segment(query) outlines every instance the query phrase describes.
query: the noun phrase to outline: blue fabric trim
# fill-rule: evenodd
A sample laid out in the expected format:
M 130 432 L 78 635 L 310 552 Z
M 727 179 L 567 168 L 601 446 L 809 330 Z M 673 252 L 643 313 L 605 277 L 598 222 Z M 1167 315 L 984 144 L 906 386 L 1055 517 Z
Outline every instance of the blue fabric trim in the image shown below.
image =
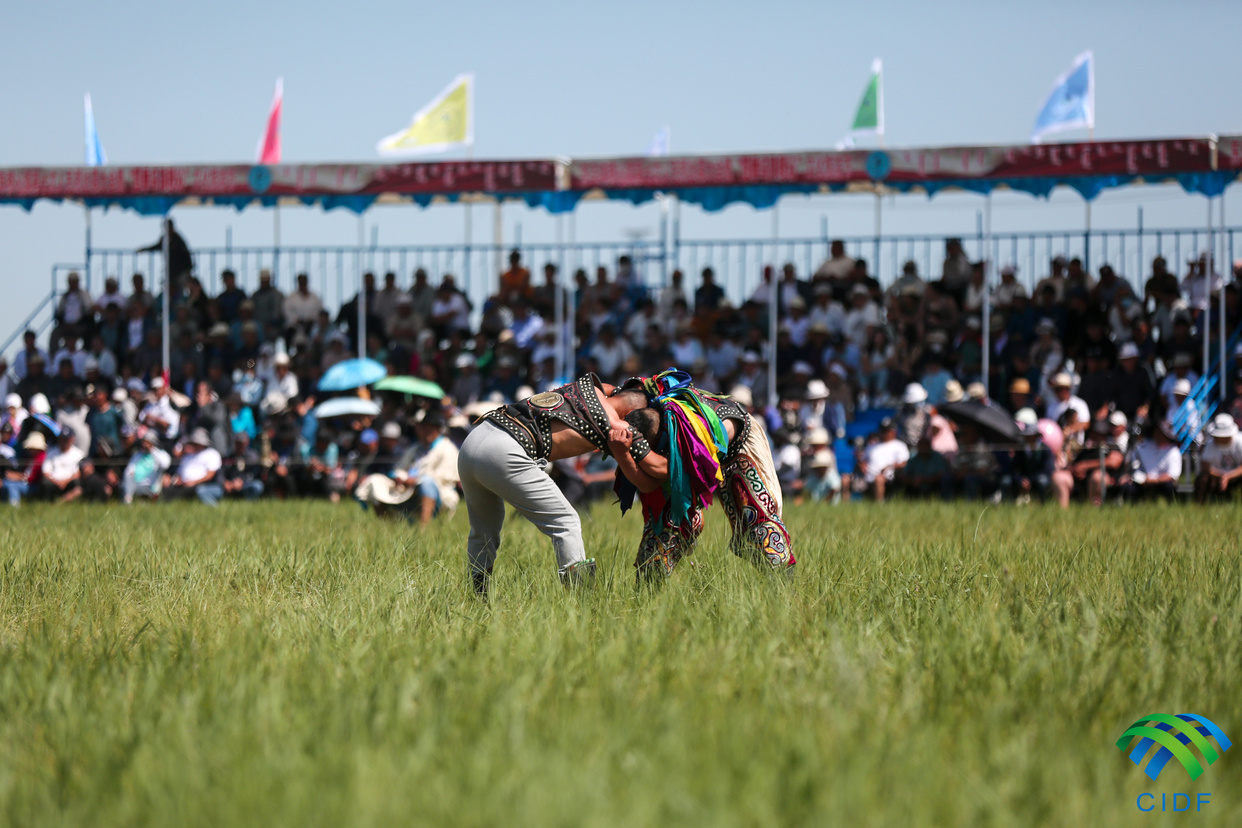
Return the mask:
M 643 188 L 606 190 L 607 199 L 639 205 L 651 201 L 661 192 L 673 195 L 708 212 L 715 212 L 737 203 L 748 204 L 757 210 L 772 207 L 780 196 L 791 194 L 810 194 L 824 191 L 839 192 L 846 189 L 846 185 L 795 184 L 715 187 L 694 187 L 663 191 Z M 921 190 L 931 197 L 948 190 L 959 190 L 985 195 L 1001 187 L 1047 199 L 1057 186 L 1068 186 L 1090 201 L 1106 190 L 1126 186 L 1141 178 L 1133 175 L 1117 176 L 1083 176 L 1054 179 L 1048 178 L 964 179 L 918 182 L 886 181 L 884 187 L 903 193 Z M 1240 171 L 1217 171 L 1213 172 L 1175 174 L 1157 181 L 1176 181 L 1186 193 L 1217 197 L 1238 178 Z M 169 196 L 82 199 L 88 207 L 125 208 L 146 216 L 165 215 L 181 198 Z M 586 193 L 579 191 L 538 191 L 510 195 L 505 197 L 522 201 L 532 208 L 541 207 L 553 214 L 572 212 Z M 299 196 L 301 204 L 329 210 L 342 208 L 361 214 L 373 205 L 379 197 L 372 195 Z M 239 211 L 256 204 L 271 208 L 278 201 L 275 196 L 246 195 L 205 198 L 216 206 L 230 206 Z M 434 195 L 417 193 L 409 198 L 422 209 L 430 206 L 437 198 L 453 203 L 459 202 L 459 194 Z M 0 205 L 16 205 L 29 212 L 38 199 L 0 198 Z M 57 203 L 64 199 L 46 199 Z

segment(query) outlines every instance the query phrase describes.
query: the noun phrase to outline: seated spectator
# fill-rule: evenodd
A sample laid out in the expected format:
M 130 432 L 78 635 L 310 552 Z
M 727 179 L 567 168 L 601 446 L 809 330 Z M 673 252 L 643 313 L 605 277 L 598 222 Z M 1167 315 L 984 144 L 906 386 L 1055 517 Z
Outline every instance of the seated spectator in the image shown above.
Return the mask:
M 122 502 L 130 505 L 136 496 L 153 501 L 157 500 L 163 488 L 165 474 L 171 466 L 171 456 L 158 446 L 158 435 L 153 431 L 145 427 L 139 427 L 136 437 L 136 447 L 123 472 L 121 484 Z
M 803 487 L 803 494 L 810 497 L 812 502 L 826 501 L 836 504 L 840 502 L 842 490 L 842 480 L 838 470 L 834 454 L 830 449 L 821 448 L 810 458 L 809 473 Z
M 262 463 L 258 452 L 252 447 L 251 438 L 245 431 L 239 431 L 234 436 L 234 445 L 231 455 L 225 460 L 222 475 L 221 487 L 226 496 L 241 497 L 247 500 L 254 500 L 262 495 L 265 488 L 262 479 Z
M 1141 440 L 1134 446 L 1126 473 L 1121 476 L 1120 483 L 1127 497 L 1131 501 L 1157 497 L 1173 501 L 1177 485 L 1182 473 L 1182 457 L 1171 428 L 1167 422 L 1161 422 L 1147 438 Z
M 202 502 L 215 507 L 223 495 L 223 487 L 215 480 L 223 465 L 220 453 L 211 446 L 211 438 L 205 429 L 195 428 L 185 440 L 176 474 L 164 476 L 164 499 L 175 500 L 196 497 Z
M 928 434 L 931 411 L 928 405 L 929 393 L 921 383 L 909 383 L 904 391 L 900 407 L 897 412 L 897 428 L 900 439 L 910 448 L 914 447 Z
M 1092 414 L 1085 401 L 1072 393 L 1073 379 L 1068 373 L 1062 372 L 1055 375 L 1049 383 L 1053 392 L 1053 398 L 1048 401 L 1046 412 L 1047 418 L 1056 422 L 1060 422 L 1064 413 L 1069 409 L 1073 410 L 1077 418 L 1075 425 L 1066 429 L 1067 433 L 1085 431 L 1090 425 L 1092 421 Z
M 354 495 L 364 504 L 374 508 L 378 517 L 388 514 L 391 507 L 402 507 L 394 510 L 410 519 L 417 515 L 421 526 L 427 526 L 436 514 L 455 511 L 459 500 L 457 463 L 458 449 L 445 435 L 445 424 L 440 411 L 433 410 L 424 413 L 414 424 L 418 440 L 399 460 L 389 475 L 373 474 L 365 477 Z
M 1026 288 L 1016 280 L 1017 266 L 1010 264 L 1002 267 L 1000 273 L 1001 281 L 994 291 L 994 306 L 1003 311 L 1008 311 L 1013 307 L 1015 300 L 1019 298 L 1027 298 Z
M 237 286 L 235 272 L 230 269 L 225 269 L 221 274 L 223 289 L 216 299 L 216 303 L 223 321 L 231 323 L 238 319 L 241 303 L 247 299 L 245 291 Z
M 89 293 L 81 287 L 79 274 L 75 271 L 68 274 L 66 291 L 58 300 L 54 314 L 55 328 L 52 335 L 52 340 L 88 338 L 91 334 L 94 320 L 94 302 Z
M 864 492 L 870 492 L 878 504 L 885 501 L 886 491 L 896 476 L 906 465 L 910 458 L 909 446 L 897 437 L 897 426 L 892 418 L 885 418 L 879 425 L 878 438 L 875 443 L 866 448 L 862 456 L 859 470 Z
M 326 496 L 331 503 L 339 502 L 341 494 L 344 490 L 345 475 L 342 470 L 338 445 L 334 439 L 335 435 L 320 426 L 312 442 L 301 443 L 298 460 L 299 464 L 295 472 L 298 478 L 298 493 L 304 496 Z
M 950 464 L 946 458 L 932 448 L 929 436 L 923 436 L 918 442 L 915 450 L 898 476 L 897 481 L 903 493 L 912 498 L 922 498 L 939 497 L 946 501 L 952 499 L 953 489 L 953 481 Z
M 33 492 L 38 493 L 42 480 L 42 469 L 47 449 L 46 438 L 42 432 L 34 431 L 27 435 L 21 445 L 21 451 L 9 466 L 4 467 L 3 488 L 7 502 L 14 507 L 20 506 L 22 498 L 29 496 Z
M 61 502 L 68 502 L 80 495 L 81 465 L 86 456 L 84 451 L 75 445 L 76 437 L 73 429 L 64 429 L 58 434 L 56 446 L 47 451 L 42 464 L 42 484 L 44 497 Z
M 1218 414 L 1206 428 L 1210 440 L 1204 447 L 1200 456 L 1201 468 L 1196 484 L 1196 499 L 1203 503 L 1209 498 L 1228 494 L 1231 488 L 1238 489 L 1238 481 L 1242 479 L 1242 436 L 1234 419 L 1229 414 Z
M 100 385 L 88 389 L 90 409 L 86 421 L 89 437 L 90 457 L 106 459 L 119 456 L 123 453 L 122 432 L 126 425 L 122 409 L 114 404 L 106 388 Z
M 154 430 L 162 441 L 169 442 L 176 440 L 180 432 L 181 416 L 172 402 L 169 391 L 162 378 L 157 376 L 151 381 L 151 393 L 146 404 L 139 415 L 138 423 Z
M 1009 453 L 1007 468 L 1001 479 L 1001 488 L 1004 495 L 1019 504 L 1028 504 L 1034 494 L 1041 504 L 1045 502 L 1052 483 L 1052 478 L 1055 468 L 1054 457 L 1051 451 L 1043 441 L 1037 425 L 1027 422 L 1020 422 L 1019 426 L 1022 436 L 1022 447 Z

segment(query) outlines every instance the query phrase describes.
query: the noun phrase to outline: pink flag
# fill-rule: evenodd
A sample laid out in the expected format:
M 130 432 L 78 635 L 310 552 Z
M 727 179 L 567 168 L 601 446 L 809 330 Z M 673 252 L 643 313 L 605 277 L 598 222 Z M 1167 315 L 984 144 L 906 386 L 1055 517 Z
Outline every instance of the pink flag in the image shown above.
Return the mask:
M 281 146 L 280 127 L 283 96 L 283 78 L 277 78 L 274 99 L 266 123 L 265 131 L 257 148 L 257 164 L 281 164 Z

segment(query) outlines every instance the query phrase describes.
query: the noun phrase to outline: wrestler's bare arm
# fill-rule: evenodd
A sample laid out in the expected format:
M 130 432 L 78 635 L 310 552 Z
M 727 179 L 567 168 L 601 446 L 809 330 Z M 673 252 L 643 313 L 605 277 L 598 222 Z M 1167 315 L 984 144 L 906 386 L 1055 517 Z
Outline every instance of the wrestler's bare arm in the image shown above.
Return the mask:
M 638 461 L 638 469 L 654 480 L 661 481 L 668 479 L 669 471 L 668 459 L 653 451 L 647 454 L 642 460 Z M 736 424 L 730 419 L 725 419 L 723 424 L 730 443 L 736 435 Z
M 622 427 L 611 429 L 609 443 L 612 454 L 623 474 L 641 492 L 645 493 L 653 491 L 660 487 L 660 482 L 643 472 L 630 455 L 629 450 L 633 437 L 629 425 L 623 424 Z
M 619 417 L 613 405 L 600 388 L 596 388 L 595 392 L 609 420 L 610 428 L 628 428 L 628 426 L 621 417 Z M 605 385 L 605 388 L 611 387 Z

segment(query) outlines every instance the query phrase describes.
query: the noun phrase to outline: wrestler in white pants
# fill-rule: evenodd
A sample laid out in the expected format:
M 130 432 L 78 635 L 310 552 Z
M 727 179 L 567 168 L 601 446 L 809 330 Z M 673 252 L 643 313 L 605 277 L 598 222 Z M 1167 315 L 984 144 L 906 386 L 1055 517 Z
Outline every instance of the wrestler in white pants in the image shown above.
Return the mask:
M 477 575 L 490 572 L 496 557 L 505 516 L 505 503 L 509 503 L 552 540 L 559 572 L 564 573 L 568 567 L 586 559 L 580 520 L 576 511 L 536 460 L 532 459 L 511 435 L 495 424 L 483 421 L 467 436 L 459 452 L 458 469 L 470 523 L 468 554 L 471 571 Z

